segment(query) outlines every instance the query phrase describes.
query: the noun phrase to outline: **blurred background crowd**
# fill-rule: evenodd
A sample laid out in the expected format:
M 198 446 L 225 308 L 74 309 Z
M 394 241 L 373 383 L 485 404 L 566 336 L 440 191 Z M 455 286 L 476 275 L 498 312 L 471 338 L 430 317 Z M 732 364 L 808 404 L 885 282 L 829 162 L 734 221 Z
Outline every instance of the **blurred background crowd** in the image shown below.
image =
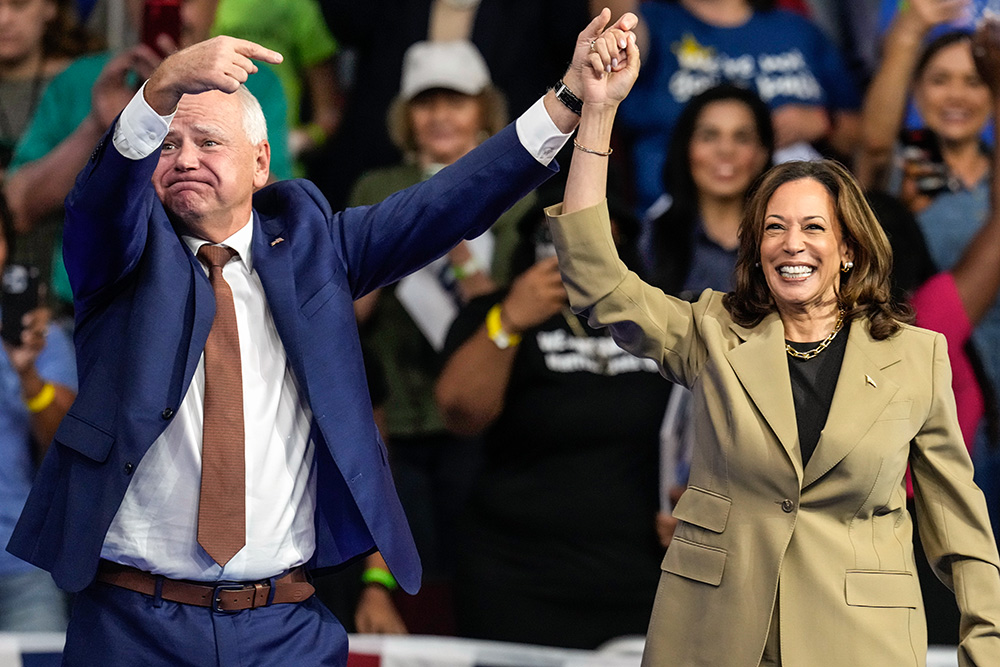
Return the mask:
M 74 392 L 71 297 L 61 260 L 63 200 L 101 135 L 166 53 L 221 33 L 246 38 L 284 53 L 284 63 L 254 75 L 248 85 L 262 103 L 270 132 L 272 180 L 306 176 L 339 208 L 372 204 L 449 166 L 510 121 L 559 80 L 579 28 L 603 7 L 637 13 L 643 66 L 639 81 L 621 109 L 611 162 L 611 212 L 616 245 L 626 262 L 668 293 L 694 299 L 704 288 L 729 291 L 744 203 L 754 181 L 774 162 L 834 156 L 857 174 L 894 247 L 896 297 L 913 303 L 920 325 L 946 333 L 961 426 L 996 527 L 1000 522 L 1000 216 L 994 143 L 1000 73 L 976 71 L 970 34 L 1000 3 L 982 0 L 202 0 L 0 0 L 0 253 L 5 309 L 21 275 L 37 276 L 44 296 L 21 337 L 6 340 L 0 362 L 0 540 L 5 544 L 29 489 L 34 469 L 54 429 L 39 416 L 54 401 L 67 409 Z M 672 534 L 671 504 L 684 488 L 687 454 L 698 438 L 687 426 L 687 396 L 569 311 L 541 209 L 561 199 L 558 177 L 505 213 L 488 234 L 455 247 L 445 258 L 355 303 L 377 420 L 424 566 L 424 587 L 416 597 L 402 595 L 378 554 L 317 580 L 320 595 L 351 631 L 425 633 L 584 648 L 645 631 L 665 548 Z M 0 552 L 0 631 L 63 630 L 66 603 L 46 574 Z M 959 622 L 953 599 L 927 570 L 922 577 L 931 643 L 955 644 Z M 58 388 L 55 397 L 35 396 L 42 379 Z

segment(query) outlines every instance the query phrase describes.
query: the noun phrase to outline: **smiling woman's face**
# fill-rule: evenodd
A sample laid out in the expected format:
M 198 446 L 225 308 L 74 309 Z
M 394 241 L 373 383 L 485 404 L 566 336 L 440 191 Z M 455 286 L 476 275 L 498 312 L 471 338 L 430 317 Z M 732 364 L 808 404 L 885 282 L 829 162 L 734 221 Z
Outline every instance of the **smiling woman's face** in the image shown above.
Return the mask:
M 761 269 L 780 313 L 807 312 L 836 306 L 841 264 L 851 259 L 851 253 L 843 237 L 832 196 L 824 186 L 811 177 L 786 182 L 776 189 L 767 204 L 760 247 Z
M 947 143 L 976 142 L 991 113 L 991 101 L 989 89 L 980 77 L 975 67 L 969 42 L 961 41 L 943 48 L 930 58 L 914 85 L 914 100 L 927 126 L 933 130 Z
M 700 197 L 718 199 L 743 198 L 753 182 L 767 166 L 768 154 L 757 131 L 753 112 L 745 103 L 730 98 L 708 103 L 698 116 L 689 146 L 691 175 Z

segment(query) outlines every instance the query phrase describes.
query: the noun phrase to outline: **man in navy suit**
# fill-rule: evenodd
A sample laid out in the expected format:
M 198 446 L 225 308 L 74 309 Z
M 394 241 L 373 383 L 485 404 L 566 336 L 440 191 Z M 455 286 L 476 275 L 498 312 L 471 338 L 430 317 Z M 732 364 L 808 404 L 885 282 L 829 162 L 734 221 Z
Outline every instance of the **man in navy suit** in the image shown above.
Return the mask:
M 277 63 L 282 56 L 250 42 L 221 37 L 186 48 L 163 62 L 99 143 L 66 203 L 65 258 L 74 293 L 80 386 L 78 398 L 60 426 L 8 548 L 13 553 L 51 572 L 60 587 L 77 592 L 64 655 L 68 665 L 344 665 L 347 638 L 338 622 L 314 597 L 304 570 L 331 567 L 378 549 L 405 591 L 419 586 L 420 566 L 372 417 L 352 307 L 353 300 L 426 264 L 465 238 L 480 234 L 506 209 L 555 171 L 548 163 L 577 123 L 572 95 L 551 91 L 511 126 L 427 182 L 393 196 L 378 206 L 335 213 L 310 182 L 288 180 L 265 188 L 270 153 L 259 105 L 240 84 L 257 69 L 250 58 Z M 224 312 L 235 323 L 238 383 L 223 435 L 239 442 L 241 465 L 210 466 L 223 476 L 209 476 L 209 403 L 218 404 L 218 371 L 207 372 L 206 341 L 216 336 Z M 607 9 L 580 34 L 563 88 L 581 91 L 583 67 L 616 69 L 635 17 L 628 14 L 609 30 Z M 238 521 L 210 525 L 199 509 L 219 510 L 203 499 L 207 480 L 239 481 L 240 494 L 222 494 L 222 505 L 238 499 Z M 237 532 L 238 542 L 224 553 L 207 544 Z M 198 256 L 223 254 L 210 271 Z M 217 297 L 220 275 L 232 296 Z

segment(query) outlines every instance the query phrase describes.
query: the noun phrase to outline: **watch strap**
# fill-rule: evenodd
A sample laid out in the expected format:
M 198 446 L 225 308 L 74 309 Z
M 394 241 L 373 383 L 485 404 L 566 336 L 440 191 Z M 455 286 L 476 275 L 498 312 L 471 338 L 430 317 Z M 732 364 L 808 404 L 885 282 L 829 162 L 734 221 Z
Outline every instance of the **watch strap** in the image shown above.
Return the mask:
M 554 87 L 554 92 L 557 99 L 572 112 L 578 116 L 582 116 L 583 101 L 567 87 L 561 78 Z

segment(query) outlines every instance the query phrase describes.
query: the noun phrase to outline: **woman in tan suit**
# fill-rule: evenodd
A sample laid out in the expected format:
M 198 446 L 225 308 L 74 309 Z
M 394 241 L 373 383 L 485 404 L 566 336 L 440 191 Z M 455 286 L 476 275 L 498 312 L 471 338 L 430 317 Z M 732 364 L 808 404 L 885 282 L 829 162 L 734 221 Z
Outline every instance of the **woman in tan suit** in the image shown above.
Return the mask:
M 643 283 L 618 260 L 604 205 L 608 144 L 619 95 L 628 91 L 629 77 L 616 71 L 607 83 L 591 76 L 563 204 L 548 211 L 565 284 L 574 310 L 587 314 L 592 325 L 609 327 L 620 346 L 657 362 L 666 377 L 694 391 L 697 441 L 688 488 L 675 507 L 678 527 L 665 559 L 642 664 L 671 667 L 844 666 L 900 667 L 926 664 L 926 630 L 912 544 L 912 522 L 906 509 L 905 470 L 911 466 L 925 551 L 940 578 L 955 590 L 962 617 L 959 658 L 961 666 L 1000 666 L 1000 565 L 982 495 L 972 480 L 972 467 L 957 422 L 944 337 L 906 324 L 909 314 L 889 300 L 890 245 L 849 172 L 832 162 L 786 164 L 767 173 L 751 200 L 741 228 L 736 290 L 726 295 L 706 290 L 694 304 L 672 298 Z M 630 50 L 627 72 L 638 65 L 638 55 Z

